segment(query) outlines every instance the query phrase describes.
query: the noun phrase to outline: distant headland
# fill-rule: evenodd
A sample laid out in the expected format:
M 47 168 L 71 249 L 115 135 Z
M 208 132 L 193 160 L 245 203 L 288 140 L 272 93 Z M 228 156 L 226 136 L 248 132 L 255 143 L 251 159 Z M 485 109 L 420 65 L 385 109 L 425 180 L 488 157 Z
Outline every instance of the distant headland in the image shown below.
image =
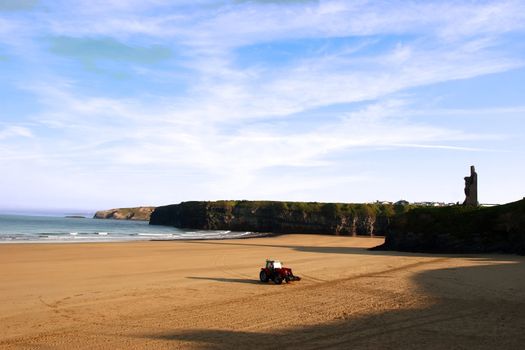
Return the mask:
M 94 218 L 99 219 L 107 219 L 126 220 L 130 220 L 149 221 L 151 214 L 155 208 L 151 206 L 146 206 L 144 207 L 122 208 L 118 208 L 106 210 L 97 211 L 94 216 Z

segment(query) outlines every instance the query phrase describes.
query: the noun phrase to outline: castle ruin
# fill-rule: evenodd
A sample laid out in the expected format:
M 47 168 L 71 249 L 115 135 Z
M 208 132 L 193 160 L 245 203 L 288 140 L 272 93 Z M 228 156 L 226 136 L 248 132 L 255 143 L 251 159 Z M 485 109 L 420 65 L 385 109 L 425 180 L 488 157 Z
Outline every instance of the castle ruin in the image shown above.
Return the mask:
M 464 178 L 465 182 L 465 186 L 464 191 L 466 197 L 462 205 L 469 206 L 479 206 L 478 198 L 477 183 L 478 183 L 477 178 L 477 174 L 475 171 L 475 167 L 471 165 L 470 170 L 470 175 Z

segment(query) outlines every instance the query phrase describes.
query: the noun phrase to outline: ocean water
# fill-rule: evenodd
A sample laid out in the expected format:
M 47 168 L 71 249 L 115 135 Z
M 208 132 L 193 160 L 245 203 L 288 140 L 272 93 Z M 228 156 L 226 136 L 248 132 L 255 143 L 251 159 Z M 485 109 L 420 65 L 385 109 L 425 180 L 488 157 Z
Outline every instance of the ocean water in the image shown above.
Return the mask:
M 13 215 L 0 215 L 0 243 L 49 242 L 101 242 L 143 240 L 207 239 L 219 239 L 253 237 L 263 235 L 250 232 L 240 232 L 213 230 L 200 230 L 180 229 L 172 227 L 151 225 L 144 221 L 135 221 L 85 218 L 71 218 L 51 216 Z

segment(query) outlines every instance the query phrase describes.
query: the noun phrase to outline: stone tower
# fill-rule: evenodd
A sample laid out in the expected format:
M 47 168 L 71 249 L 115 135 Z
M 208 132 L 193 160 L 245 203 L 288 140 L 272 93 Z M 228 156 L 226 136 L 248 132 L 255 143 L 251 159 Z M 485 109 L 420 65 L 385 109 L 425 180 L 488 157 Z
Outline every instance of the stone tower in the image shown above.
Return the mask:
M 462 205 L 469 206 L 478 206 L 479 204 L 478 200 L 477 187 L 478 182 L 477 178 L 477 174 L 475 171 L 475 167 L 471 165 L 470 170 L 470 176 L 464 177 L 465 183 L 465 188 L 464 190 L 466 197 Z

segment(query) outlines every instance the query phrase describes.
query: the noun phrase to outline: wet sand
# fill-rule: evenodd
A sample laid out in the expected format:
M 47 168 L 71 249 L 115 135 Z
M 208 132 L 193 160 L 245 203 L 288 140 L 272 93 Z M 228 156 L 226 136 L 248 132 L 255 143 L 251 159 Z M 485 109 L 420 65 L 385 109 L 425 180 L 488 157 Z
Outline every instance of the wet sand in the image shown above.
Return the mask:
M 258 349 L 297 348 L 304 349 L 522 349 L 525 343 L 525 257 L 509 255 L 476 255 L 452 256 L 369 251 L 365 249 L 382 243 L 382 239 L 307 235 L 288 235 L 284 236 L 240 240 L 63 244 L 0 244 L 0 349 L 223 349 L 245 348 Z M 266 258 L 280 259 L 302 277 L 302 281 L 279 285 L 259 283 L 258 273 Z

